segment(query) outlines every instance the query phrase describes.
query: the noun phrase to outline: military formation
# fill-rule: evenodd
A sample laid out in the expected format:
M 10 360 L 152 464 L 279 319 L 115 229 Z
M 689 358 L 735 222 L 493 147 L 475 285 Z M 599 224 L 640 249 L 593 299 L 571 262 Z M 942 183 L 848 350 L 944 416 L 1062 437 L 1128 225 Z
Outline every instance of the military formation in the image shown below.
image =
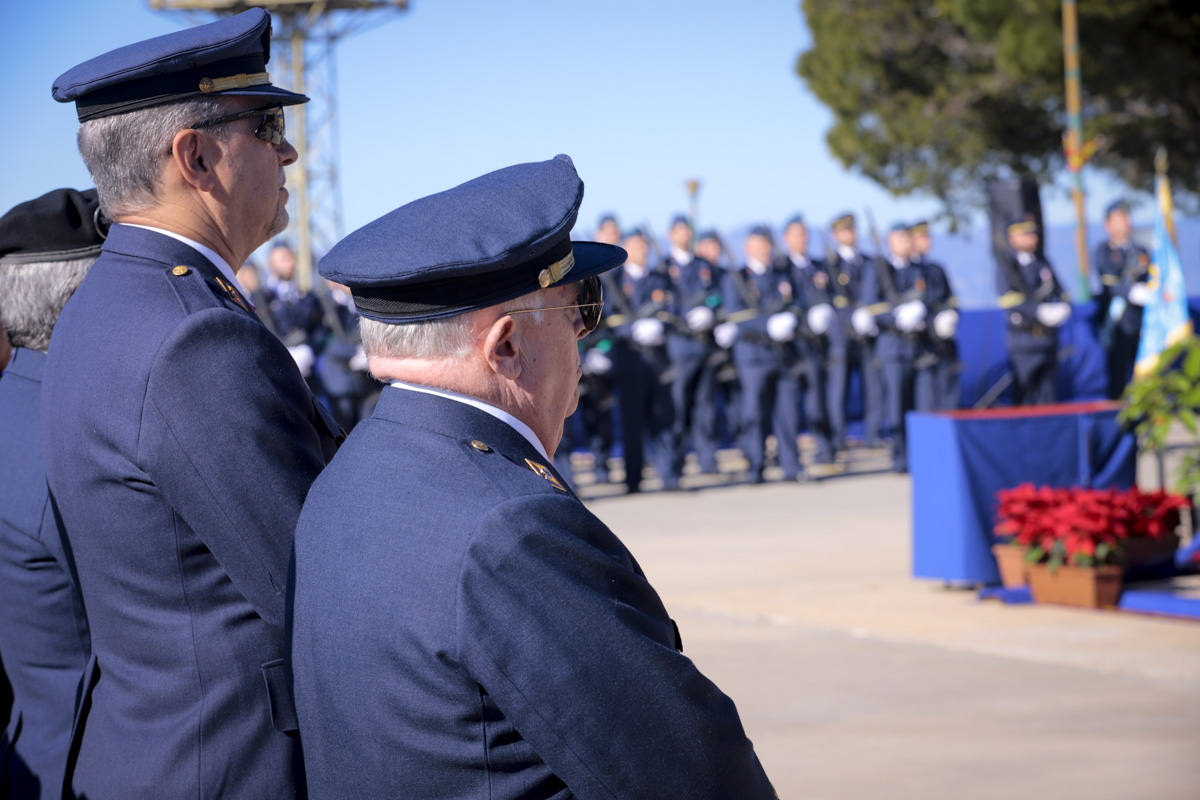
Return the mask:
M 774 798 L 774 792 L 731 700 L 683 655 L 683 636 L 629 549 L 577 496 L 575 463 L 640 492 L 652 470 L 663 489 L 679 489 L 684 472 L 729 473 L 718 451 L 736 442 L 745 481 L 762 482 L 773 462 L 785 481 L 834 474 L 845 465 L 851 397 L 862 395 L 863 442 L 889 447 L 893 469 L 906 470 L 905 412 L 957 405 L 959 311 L 945 269 L 931 261 L 928 224 L 896 225 L 865 254 L 852 214 L 833 219 L 825 252 L 814 258 L 803 218 L 751 229 L 742 254 L 729 253 L 715 230 L 696 235 L 687 217 L 672 219 L 661 256 L 650 233 L 601 218 L 594 241 L 572 240 L 584 186 L 568 156 L 507 167 L 400 207 L 347 236 L 320 262 L 321 291 L 299 290 L 294 253 L 277 239 L 261 272 L 248 259 L 287 227 L 285 169 L 298 155 L 286 138 L 284 109 L 309 99 L 270 83 L 270 15 L 257 10 L 104 53 L 65 72 L 52 87 L 55 100 L 76 106 L 79 149 L 97 189 L 57 189 L 10 209 L 0 220 L 0 797 L 21 798 L 356 798 L 385 797 Z M 1012 223 L 1005 304 L 1017 400 L 1053 401 L 1058 332 L 1072 311 L 1039 249 L 1035 222 Z M 1130 243 L 1127 208 L 1114 206 L 1098 260 L 1113 387 L 1128 379 L 1146 290 L 1147 255 Z M 799 448 L 801 429 L 812 433 L 812 457 Z
M 859 444 L 890 447 L 893 470 L 907 471 L 903 418 L 909 410 L 948 410 L 958 403 L 957 303 L 945 269 L 928 258 L 931 242 L 928 222 L 892 226 L 878 256 L 861 250 L 855 216 L 846 213 L 832 221 L 827 254 L 811 255 L 807 223 L 799 215 L 786 221 L 781 242 L 767 225 L 750 228 L 742 255 L 729 254 L 716 230 L 695 235 L 689 218 L 676 216 L 667 228 L 668 252 L 655 258 L 648 233 L 638 228 L 620 234 L 614 215 L 602 216 L 595 235 L 621 242 L 629 256 L 622 267 L 606 278 L 606 307 L 600 328 L 581 344 L 584 376 L 581 405 L 555 458 L 563 474 L 572 474 L 572 456 L 590 450 L 594 481 L 610 481 L 616 442 L 621 446 L 625 489 L 632 494 L 647 486 L 643 466 L 650 461 L 664 490 L 678 489 L 690 453 L 696 458 L 691 471 L 714 476 L 722 470 L 716 455 L 725 445 L 736 445 L 745 459 L 740 469 L 725 469 L 729 478 L 763 483 L 771 456 L 785 482 L 836 475 L 845 470 L 851 381 L 861 388 L 863 428 Z M 804 428 L 813 436 L 813 453 L 807 465 L 798 443 Z

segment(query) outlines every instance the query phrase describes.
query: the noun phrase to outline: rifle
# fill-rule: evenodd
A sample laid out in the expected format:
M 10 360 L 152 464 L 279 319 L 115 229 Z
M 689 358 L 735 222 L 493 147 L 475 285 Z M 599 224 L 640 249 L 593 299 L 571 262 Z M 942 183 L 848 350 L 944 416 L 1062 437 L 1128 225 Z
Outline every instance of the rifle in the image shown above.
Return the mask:
M 895 278 L 892 266 L 883 255 L 883 244 L 874 220 L 873 214 L 868 206 L 865 215 L 868 221 L 869 228 L 876 254 L 873 259 L 874 267 L 884 293 L 884 302 L 866 306 L 873 314 L 884 313 L 892 311 L 898 306 L 904 303 L 922 299 L 920 290 L 915 287 L 901 297 L 895 285 Z M 906 334 L 911 337 L 918 335 L 918 331 L 911 331 Z
M 1124 315 L 1129 305 L 1127 299 L 1116 295 L 1111 301 L 1101 329 L 1098 334 L 1098 340 L 1105 349 L 1111 347 L 1112 338 L 1115 328 Z M 1131 284 L 1137 281 L 1145 272 L 1140 262 L 1139 256 L 1131 241 L 1129 250 L 1126 255 L 1126 262 L 1121 274 L 1121 284 Z
M 1015 380 L 1014 371 L 1010 368 L 983 394 L 973 407 L 978 410 L 991 408 L 1003 393 Z M 1073 354 L 1076 349 L 1075 345 L 1068 345 L 1058 349 L 1057 358 L 1059 364 Z

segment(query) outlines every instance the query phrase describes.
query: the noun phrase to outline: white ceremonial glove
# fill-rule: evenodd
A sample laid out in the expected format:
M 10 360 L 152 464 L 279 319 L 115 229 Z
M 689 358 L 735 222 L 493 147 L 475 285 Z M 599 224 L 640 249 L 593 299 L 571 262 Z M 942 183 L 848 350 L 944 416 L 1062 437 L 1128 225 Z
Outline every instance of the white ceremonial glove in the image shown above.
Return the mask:
M 823 303 L 814 306 L 810 308 L 807 314 L 807 322 L 810 329 L 814 334 L 821 335 L 825 334 L 830 328 L 834 318 L 835 314 L 834 310 L 830 304 Z
M 1128 294 L 1128 302 L 1133 305 L 1138 306 L 1144 306 L 1150 300 L 1153 295 L 1153 291 L 1149 288 L 1148 284 L 1139 282 L 1130 287 Z
M 596 349 L 588 349 L 581 367 L 586 374 L 603 375 L 611 371 L 612 367 L 612 361 L 610 357 Z
M 663 323 L 655 318 L 643 318 L 633 322 L 631 328 L 632 337 L 637 344 L 649 347 L 663 345 L 665 332 Z
M 1046 327 L 1057 328 L 1064 324 L 1071 315 L 1071 308 L 1070 304 L 1063 302 L 1050 302 L 1037 305 L 1036 316 L 1039 322 Z
M 859 308 L 854 311 L 851 317 L 851 324 L 856 333 L 862 336 L 875 336 L 878 332 L 878 328 L 876 323 L 874 317 L 868 309 L 864 308 Z
M 287 348 L 293 358 L 302 376 L 308 378 L 311 374 L 315 361 L 315 357 L 313 351 L 309 345 L 305 344 L 301 344 Z
M 368 370 L 368 360 L 361 345 L 357 348 L 355 353 L 348 362 L 349 368 L 356 371 L 362 371 L 364 372 Z
M 897 328 L 905 332 L 911 332 L 921 330 L 925 327 L 925 319 L 927 310 L 923 302 L 912 300 L 896 306 L 894 310 L 893 315 Z
M 731 348 L 738 336 L 738 327 L 736 323 L 730 322 L 725 322 L 716 326 L 713 331 L 715 340 L 718 345 L 725 349 Z
M 775 313 L 767 319 L 766 328 L 768 335 L 773 341 L 781 342 L 794 340 L 799 321 L 795 314 L 789 311 Z
M 689 329 L 694 332 L 700 332 L 709 330 L 715 325 L 715 316 L 713 310 L 705 306 L 696 306 L 685 313 L 685 321 Z
M 946 340 L 954 339 L 956 332 L 959 316 L 955 310 L 947 309 L 938 313 L 933 320 L 933 326 L 934 332 L 939 339 Z

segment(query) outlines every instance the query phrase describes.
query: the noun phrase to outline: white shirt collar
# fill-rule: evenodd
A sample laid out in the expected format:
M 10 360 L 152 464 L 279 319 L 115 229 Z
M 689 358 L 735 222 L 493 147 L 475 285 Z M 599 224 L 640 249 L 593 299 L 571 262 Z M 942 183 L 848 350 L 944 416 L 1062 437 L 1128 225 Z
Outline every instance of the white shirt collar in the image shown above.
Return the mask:
M 624 271 L 631 277 L 636 280 L 639 280 L 647 274 L 646 266 L 627 261 L 624 265 Z
M 681 266 L 686 266 L 692 261 L 694 257 L 692 253 L 684 249 L 672 246 L 670 250 L 671 257 L 675 263 Z
M 1034 259 L 1033 255 L 1030 253 L 1022 251 L 1017 251 L 1016 256 L 1018 262 L 1023 266 L 1028 266 Z
M 516 417 L 501 409 L 476 398 L 446 390 L 396 380 L 391 383 L 393 387 L 436 396 L 456 401 L 473 407 L 507 424 L 523 436 L 548 463 L 551 461 L 542 444 L 529 426 Z
M 910 263 L 908 259 L 901 258 L 893 255 L 890 259 L 892 266 L 896 269 L 903 269 L 909 266 Z
M 757 275 L 763 275 L 767 270 L 768 266 L 759 260 L 747 257 L 747 267 Z
M 848 261 L 854 261 L 857 256 L 855 249 L 847 245 L 839 245 L 836 250 L 843 260 Z
M 251 302 L 249 295 L 237 280 L 235 272 L 221 256 L 209 247 L 175 232 L 151 226 L 129 223 L 118 223 L 120 224 L 152 231 L 170 237 L 191 247 L 214 264 L 222 275 L 235 287 L 246 301 Z
M 806 255 L 799 253 L 790 253 L 790 259 L 794 266 L 798 268 L 802 268 L 808 266 L 809 260 Z

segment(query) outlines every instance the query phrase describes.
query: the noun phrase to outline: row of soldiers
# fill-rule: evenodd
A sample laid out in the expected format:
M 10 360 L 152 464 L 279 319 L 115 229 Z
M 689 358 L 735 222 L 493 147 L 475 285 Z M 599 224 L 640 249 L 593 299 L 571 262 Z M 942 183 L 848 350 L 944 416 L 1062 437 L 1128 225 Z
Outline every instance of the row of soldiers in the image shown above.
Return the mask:
M 677 216 L 668 228 L 669 253 L 652 261 L 650 236 L 638 228 L 622 234 L 612 214 L 601 218 L 595 239 L 625 247 L 628 262 L 605 278 L 605 315 L 600 328 L 581 344 L 584 375 L 580 407 L 556 458 L 566 475 L 572 449 L 592 450 L 596 481 L 608 481 L 607 464 L 619 429 L 627 492 L 639 492 L 647 450 L 665 490 L 677 489 L 686 452 L 694 449 L 701 474 L 718 472 L 716 453 L 722 433 L 736 439 L 748 462 L 748 480 L 763 482 L 769 435 L 775 438 L 778 464 L 786 481 L 833 474 L 843 469 L 839 456 L 847 446 L 847 399 L 852 373 L 861 375 L 866 441 L 875 444 L 890 432 L 893 470 L 908 469 L 903 423 L 906 411 L 949 409 L 957 405 L 957 303 L 944 268 L 927 258 L 932 243 L 928 223 L 892 226 L 882 255 L 869 256 L 860 248 L 855 216 L 843 213 L 831 225 L 832 244 L 825 258 L 810 257 L 807 223 L 797 215 L 785 224 L 781 248 L 768 226 L 755 226 L 747 235 L 741 267 L 724 266 L 729 256 L 717 231 L 704 231 L 696 240 L 689 218 Z M 796 443 L 802 414 L 817 445 L 812 469 L 805 469 Z

